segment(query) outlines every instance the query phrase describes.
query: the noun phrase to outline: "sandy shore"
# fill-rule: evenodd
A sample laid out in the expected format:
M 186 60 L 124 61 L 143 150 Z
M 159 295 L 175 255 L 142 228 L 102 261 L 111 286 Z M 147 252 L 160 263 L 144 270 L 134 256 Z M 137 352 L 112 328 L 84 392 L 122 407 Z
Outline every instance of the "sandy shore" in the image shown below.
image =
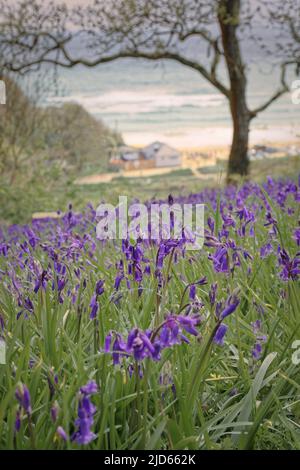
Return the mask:
M 183 161 L 183 168 L 196 168 L 216 165 L 221 160 L 227 160 L 230 152 L 230 145 L 208 145 L 206 146 L 188 148 L 184 147 L 179 149 L 182 153 Z M 281 157 L 290 154 L 296 153 L 296 149 L 300 154 L 300 139 L 294 140 L 283 142 L 278 142 L 255 144 L 258 145 L 265 145 L 277 150 L 271 153 L 267 156 L 274 158 Z M 254 148 L 254 144 L 250 149 L 250 151 Z
M 126 143 L 130 145 L 144 146 L 156 140 L 164 142 L 176 148 L 188 148 L 225 147 L 230 145 L 232 138 L 232 127 L 221 127 L 216 126 L 212 127 L 198 127 L 186 129 L 185 128 L 174 131 L 156 132 L 123 132 L 122 134 Z M 274 145 L 274 142 L 280 142 L 286 144 L 295 141 L 300 141 L 300 125 L 282 125 L 270 126 L 253 124 L 250 130 L 249 141 L 251 146 L 258 144 L 269 145 Z
M 104 183 L 108 183 L 117 177 L 132 178 L 151 177 L 170 173 L 180 169 L 191 169 L 194 175 L 202 179 L 211 178 L 211 175 L 200 174 L 196 169 L 218 165 L 219 162 L 228 160 L 230 145 L 209 145 L 209 146 L 186 148 L 180 148 L 182 155 L 182 167 L 176 167 L 142 169 L 127 171 L 122 171 L 118 173 L 104 173 L 91 175 L 77 179 L 74 184 L 84 185 Z M 273 142 L 271 146 L 274 152 L 266 153 L 264 158 L 278 158 L 291 154 L 300 154 L 300 140 L 285 142 Z

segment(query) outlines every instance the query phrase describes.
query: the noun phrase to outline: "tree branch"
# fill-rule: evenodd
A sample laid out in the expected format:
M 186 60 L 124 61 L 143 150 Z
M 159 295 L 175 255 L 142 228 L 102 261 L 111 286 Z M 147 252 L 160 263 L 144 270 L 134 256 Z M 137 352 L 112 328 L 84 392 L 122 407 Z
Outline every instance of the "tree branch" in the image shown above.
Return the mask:
M 122 58 L 143 58 L 149 60 L 155 60 L 164 59 L 176 61 L 197 71 L 224 95 L 229 99 L 230 92 L 216 77 L 215 71 L 219 60 L 218 56 L 215 57 L 210 72 L 202 65 L 185 57 L 178 53 L 165 51 L 159 52 L 127 51 L 119 52 L 110 55 L 99 57 L 93 60 L 89 60 L 82 57 L 76 58 L 72 58 L 65 46 L 67 41 L 60 41 L 47 50 L 47 51 L 35 60 L 27 61 L 26 65 L 20 64 L 19 65 L 11 64 L 9 69 L 14 72 L 20 72 L 25 69 L 29 69 L 34 66 L 38 65 L 42 62 L 52 64 L 66 68 L 71 68 L 77 65 L 82 65 L 91 68 L 100 64 L 110 62 Z M 59 51 L 63 57 L 59 59 L 49 56 L 50 53 L 55 51 Z
M 281 65 L 281 88 L 277 91 L 264 103 L 258 107 L 252 110 L 250 110 L 250 119 L 252 119 L 255 117 L 261 112 L 267 109 L 270 105 L 284 94 L 289 91 L 289 87 L 286 82 L 286 70 L 287 66 L 292 64 L 293 63 L 291 60 L 290 62 L 286 62 L 282 64 Z

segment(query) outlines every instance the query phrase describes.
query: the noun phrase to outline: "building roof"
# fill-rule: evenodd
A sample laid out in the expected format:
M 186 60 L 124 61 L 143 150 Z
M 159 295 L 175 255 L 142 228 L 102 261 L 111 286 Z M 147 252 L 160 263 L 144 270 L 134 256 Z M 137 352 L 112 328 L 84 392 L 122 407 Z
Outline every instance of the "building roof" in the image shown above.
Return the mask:
M 151 159 L 158 158 L 163 155 L 166 156 L 171 156 L 178 155 L 179 157 L 179 152 L 175 149 L 164 143 L 157 141 L 155 141 L 142 149 L 141 152 L 146 159 Z
M 115 158 L 120 160 L 131 161 L 138 160 L 139 156 L 139 154 L 138 150 L 132 147 L 127 146 L 123 145 L 124 146 L 121 146 L 116 149 L 116 153 L 113 159 L 115 159 Z
M 115 155 L 112 156 L 111 161 L 137 161 L 141 159 L 152 160 L 169 159 L 180 158 L 180 153 L 175 149 L 164 143 L 157 141 L 152 143 L 139 150 L 133 147 L 128 146 L 124 145 L 117 148 Z
M 158 158 L 165 157 L 179 156 L 179 152 L 175 149 L 165 144 L 162 144 L 160 148 L 158 150 L 155 155 L 155 158 L 160 159 Z

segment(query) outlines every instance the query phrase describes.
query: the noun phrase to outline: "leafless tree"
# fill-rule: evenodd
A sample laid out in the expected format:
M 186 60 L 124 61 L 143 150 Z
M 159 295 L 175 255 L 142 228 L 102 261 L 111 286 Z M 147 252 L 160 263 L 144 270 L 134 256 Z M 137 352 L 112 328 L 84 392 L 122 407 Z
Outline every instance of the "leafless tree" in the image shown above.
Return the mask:
M 73 67 L 80 64 L 90 67 L 124 57 L 141 58 L 152 60 L 173 60 L 195 70 L 223 95 L 228 100 L 233 126 L 233 135 L 228 167 L 229 180 L 235 174 L 246 175 L 248 171 L 248 147 L 250 123 L 257 115 L 265 110 L 289 89 L 286 77 L 287 67 L 299 63 L 298 23 L 287 19 L 299 17 L 299 0 L 286 2 L 291 6 L 286 18 L 281 13 L 283 1 L 279 0 L 267 1 L 237 0 L 94 0 L 89 6 L 70 10 L 62 5 L 42 3 L 38 0 L 32 2 L 21 0 L 17 6 L 2 5 L 0 16 L 0 65 L 18 73 L 47 63 L 65 67 Z M 281 71 L 279 84 L 270 96 L 255 109 L 250 106 L 247 99 L 248 69 L 243 56 L 242 42 L 246 40 L 261 47 L 263 42 L 256 31 L 270 25 L 275 36 L 283 25 L 284 33 L 277 37 L 280 47 L 275 48 L 276 52 L 289 50 L 288 54 L 277 54 L 277 65 Z M 226 71 L 226 77 L 222 73 L 222 66 Z
M 19 83 L 15 81 L 16 77 L 12 78 L 8 75 L 0 77 L 5 82 L 6 88 L 6 105 L 0 107 L 0 171 L 5 174 L 10 183 L 14 182 L 17 173 L 32 155 L 32 140 L 35 136 L 44 119 L 44 113 L 42 109 L 38 107 L 43 96 L 44 96 L 47 79 L 40 73 L 34 78 L 27 76 L 22 80 L 22 89 Z

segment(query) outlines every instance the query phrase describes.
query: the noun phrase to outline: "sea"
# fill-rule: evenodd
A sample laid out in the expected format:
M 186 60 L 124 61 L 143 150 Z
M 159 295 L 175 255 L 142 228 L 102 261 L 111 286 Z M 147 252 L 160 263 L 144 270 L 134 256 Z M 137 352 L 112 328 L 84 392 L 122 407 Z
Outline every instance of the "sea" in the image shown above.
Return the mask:
M 165 60 L 155 61 L 127 58 L 89 68 L 80 66 L 70 69 L 58 68 L 57 86 L 46 97 L 46 104 L 51 105 L 72 101 L 81 105 L 96 118 L 122 134 L 127 145 L 146 145 L 155 140 L 160 140 L 176 147 L 189 148 L 208 146 L 229 145 L 232 134 L 231 121 L 227 99 L 212 86 L 196 71 L 179 63 Z M 265 144 L 277 142 L 300 142 L 300 104 L 293 103 L 292 93 L 287 93 L 251 122 L 250 143 Z M 270 64 L 262 54 L 257 60 L 249 51 L 250 58 L 248 66 L 248 107 L 253 108 L 264 102 L 279 88 L 279 67 Z M 290 85 L 297 79 L 292 72 L 287 74 L 287 80 Z M 226 83 L 226 73 L 224 67 L 219 74 Z

